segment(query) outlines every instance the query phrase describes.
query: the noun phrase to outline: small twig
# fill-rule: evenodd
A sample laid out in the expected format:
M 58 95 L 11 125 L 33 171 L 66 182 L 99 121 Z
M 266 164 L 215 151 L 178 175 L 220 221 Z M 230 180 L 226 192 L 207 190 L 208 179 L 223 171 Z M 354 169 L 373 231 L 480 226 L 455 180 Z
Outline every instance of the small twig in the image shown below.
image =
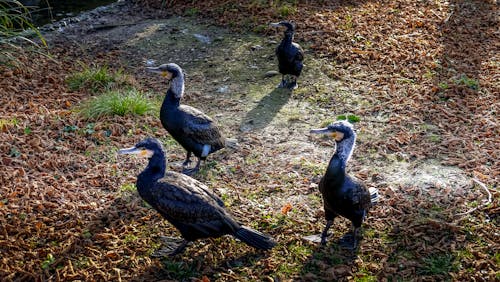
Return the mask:
M 450 13 L 445 19 L 445 20 L 442 22 L 446 24 L 450 19 L 454 13 L 454 8 Z
M 475 178 L 471 179 L 488 193 L 488 201 L 477 207 L 473 208 L 468 211 L 461 213 L 456 214 L 456 216 L 460 216 L 469 214 L 475 211 L 488 205 L 492 202 L 492 197 L 491 193 L 485 184 L 484 184 Z

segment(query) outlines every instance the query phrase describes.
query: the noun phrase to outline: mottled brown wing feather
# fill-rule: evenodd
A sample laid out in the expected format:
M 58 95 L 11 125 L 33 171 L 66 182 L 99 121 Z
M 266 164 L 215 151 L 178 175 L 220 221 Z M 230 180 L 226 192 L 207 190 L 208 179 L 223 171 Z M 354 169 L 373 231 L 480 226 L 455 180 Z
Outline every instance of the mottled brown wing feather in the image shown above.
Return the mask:
M 201 144 L 208 144 L 214 146 L 224 146 L 224 140 L 222 136 L 218 127 L 216 126 L 211 118 L 202 112 L 195 108 L 185 105 L 181 105 L 180 108 L 188 115 L 185 119 L 185 123 L 183 127 L 184 132 L 188 138 L 192 138 Z
M 164 178 L 160 179 L 156 184 L 153 192 L 155 199 L 158 199 L 157 208 L 159 212 L 174 220 L 182 222 L 186 224 L 197 224 L 214 220 L 219 220 L 226 217 L 226 213 L 223 206 L 223 202 L 204 185 L 200 182 L 183 174 L 172 172 L 167 172 Z
M 366 188 L 361 182 L 356 179 L 352 179 L 356 185 L 356 187 L 353 191 L 353 198 L 354 198 L 358 199 L 359 203 L 359 208 L 362 209 L 369 209 L 371 205 L 371 199 L 369 191 Z

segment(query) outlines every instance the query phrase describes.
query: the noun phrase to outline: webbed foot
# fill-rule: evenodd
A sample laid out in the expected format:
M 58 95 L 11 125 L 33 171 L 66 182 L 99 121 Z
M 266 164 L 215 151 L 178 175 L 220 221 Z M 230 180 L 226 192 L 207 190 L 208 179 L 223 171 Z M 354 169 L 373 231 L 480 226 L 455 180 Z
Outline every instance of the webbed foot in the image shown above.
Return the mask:
M 199 171 L 199 167 L 195 167 L 193 168 L 184 168 L 182 171 L 182 173 L 186 175 L 191 176 L 195 174 Z
M 338 240 L 338 242 L 339 246 L 351 250 L 356 250 L 358 246 L 358 240 L 354 234 L 352 233 L 348 233 Z
M 293 90 L 298 88 L 298 85 L 296 81 L 289 83 L 287 86 L 288 89 Z
M 164 246 L 164 247 L 153 252 L 152 257 L 157 257 L 174 256 L 181 253 L 185 250 L 186 247 L 190 242 L 180 238 L 174 238 L 170 237 L 160 236 L 160 240 L 161 240 Z

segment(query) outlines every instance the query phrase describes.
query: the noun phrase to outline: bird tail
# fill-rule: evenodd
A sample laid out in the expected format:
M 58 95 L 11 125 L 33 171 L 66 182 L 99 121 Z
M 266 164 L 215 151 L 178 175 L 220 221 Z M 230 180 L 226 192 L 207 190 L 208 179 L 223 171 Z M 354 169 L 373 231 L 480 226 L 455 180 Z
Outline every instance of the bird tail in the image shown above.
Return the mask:
M 235 150 L 239 149 L 239 145 L 240 146 L 237 140 L 238 139 L 232 138 L 226 138 L 225 141 L 225 147 L 231 148 L 231 149 Z
M 250 246 L 259 249 L 268 250 L 274 247 L 276 244 L 272 237 L 269 236 L 258 231 L 252 229 L 248 227 L 243 226 L 235 232 L 235 237 L 241 240 Z
M 371 187 L 370 186 L 369 191 L 371 200 L 371 204 L 374 205 L 378 203 L 379 199 L 379 193 L 378 189 Z

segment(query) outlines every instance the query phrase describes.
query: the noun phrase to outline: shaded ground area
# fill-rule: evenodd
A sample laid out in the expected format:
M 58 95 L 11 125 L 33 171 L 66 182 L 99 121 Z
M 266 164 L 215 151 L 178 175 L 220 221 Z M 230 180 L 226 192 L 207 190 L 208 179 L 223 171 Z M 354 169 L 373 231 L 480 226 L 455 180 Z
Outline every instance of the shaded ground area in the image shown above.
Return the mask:
M 480 2 L 425 3 L 354 1 L 334 6 L 297 4 L 303 13 L 290 16 L 300 23 L 297 38 L 307 51 L 306 69 L 294 93 L 276 89 L 280 77 L 264 78 L 265 72 L 277 69 L 273 52 L 281 33 L 260 25 L 280 17 L 278 8 L 226 2 L 213 9 L 215 1 L 207 1 L 190 10 L 179 4 L 162 12 L 168 14 L 138 13 L 138 8 L 125 3 L 82 17 L 80 24 L 59 27 L 61 31 L 48 36 L 53 60 L 32 53 L 18 54 L 25 67 L 17 69 L 1 69 L 1 119 L 0 274 L 1 280 L 127 280 L 140 281 L 173 280 L 231 281 L 240 280 L 288 281 L 348 280 L 363 281 L 392 280 L 494 280 L 499 278 L 498 211 L 498 94 L 498 59 L 493 51 L 498 42 L 491 28 L 498 25 L 491 12 L 497 5 Z M 161 100 L 167 86 L 159 77 L 149 78 L 144 70 L 145 60 L 179 63 L 186 71 L 186 96 L 183 102 L 200 108 L 221 123 L 225 135 L 238 139 L 240 150 L 227 149 L 211 157 L 197 177 L 220 195 L 232 213 L 245 224 L 275 236 L 280 244 L 267 254 L 256 251 L 229 237 L 199 241 L 190 246 L 185 254 L 172 258 L 154 258 L 150 256 L 161 244 L 159 236 L 179 236 L 173 228 L 142 202 L 133 188 L 136 174 L 146 165 L 143 160 L 116 157 L 116 149 L 131 146 L 148 135 L 160 138 L 168 150 L 170 169 L 178 170 L 185 153 L 162 128 L 156 115 L 104 118 L 86 121 L 72 111 L 92 94 L 68 91 L 64 81 L 68 74 L 80 69 L 79 62 L 120 68 L 135 78 L 134 85 L 150 92 L 151 100 Z M 361 118 L 355 125 L 360 137 L 348 171 L 381 191 L 382 201 L 367 217 L 362 245 L 357 255 L 337 247 L 334 241 L 348 231 L 348 221 L 336 220 L 330 243 L 324 249 L 302 238 L 320 232 L 324 225 L 317 183 L 334 148 L 330 141 L 310 137 L 308 131 L 350 113 Z M 480 205 L 489 197 L 473 177 L 486 184 L 494 202 L 474 212 L 461 214 Z M 265 35 L 218 28 L 214 21 L 239 29 L 251 28 Z M 214 18 L 200 20 L 200 13 Z M 173 10 L 184 17 L 170 15 Z

